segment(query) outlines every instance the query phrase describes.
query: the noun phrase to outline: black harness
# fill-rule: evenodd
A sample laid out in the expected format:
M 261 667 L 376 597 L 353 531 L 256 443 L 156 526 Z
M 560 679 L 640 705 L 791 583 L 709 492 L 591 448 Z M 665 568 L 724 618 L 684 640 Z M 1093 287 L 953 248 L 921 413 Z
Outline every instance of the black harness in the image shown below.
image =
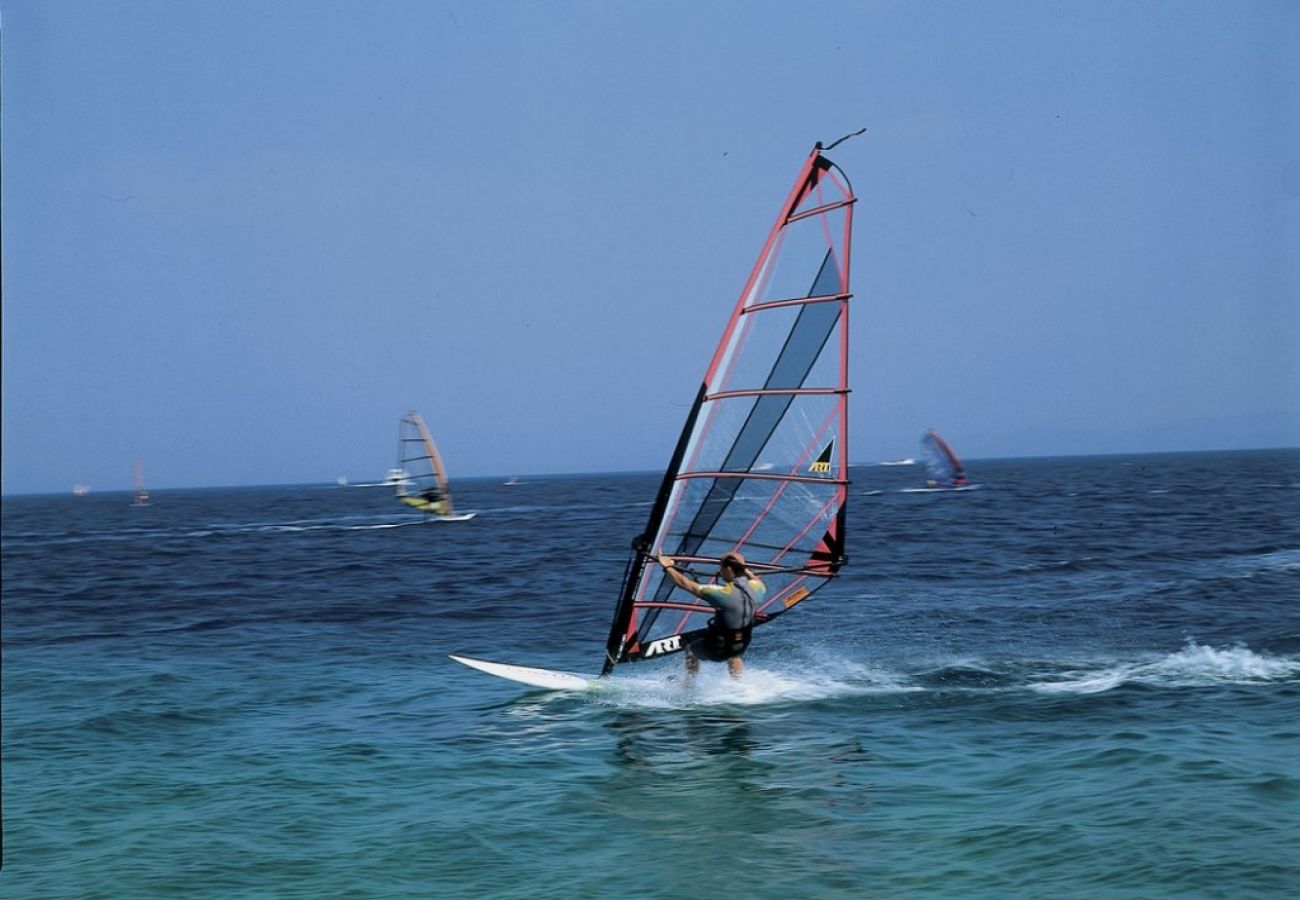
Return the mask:
M 743 608 L 745 625 L 738 629 L 729 629 L 720 621 L 721 611 L 709 620 L 703 642 L 703 647 L 711 661 L 722 661 L 741 655 L 750 643 L 756 611 L 756 607 L 752 595 L 738 580 L 732 582 L 740 591 L 743 597 Z

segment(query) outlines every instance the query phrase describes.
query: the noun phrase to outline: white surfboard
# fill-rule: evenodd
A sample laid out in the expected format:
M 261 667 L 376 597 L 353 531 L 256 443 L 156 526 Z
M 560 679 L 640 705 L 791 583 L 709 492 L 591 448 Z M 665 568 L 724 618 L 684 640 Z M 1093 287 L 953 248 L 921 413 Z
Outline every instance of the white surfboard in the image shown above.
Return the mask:
M 501 678 L 541 688 L 560 691 L 584 691 L 598 688 L 596 680 L 574 674 L 538 668 L 499 663 L 453 655 L 448 655 L 454 660 L 464 665 Z
M 476 512 L 454 514 L 449 516 L 437 516 L 432 518 L 437 521 L 457 522 L 462 521 L 467 521 L 472 519 L 478 514 Z

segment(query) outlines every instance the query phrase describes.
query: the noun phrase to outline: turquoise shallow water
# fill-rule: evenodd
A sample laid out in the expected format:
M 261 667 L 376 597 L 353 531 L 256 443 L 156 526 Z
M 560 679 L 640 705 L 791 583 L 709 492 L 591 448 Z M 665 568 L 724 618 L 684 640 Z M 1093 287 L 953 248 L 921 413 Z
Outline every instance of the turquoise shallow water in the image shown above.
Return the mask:
M 957 495 L 900 494 L 924 476 L 911 467 L 855 469 L 846 575 L 755 639 L 746 680 L 735 685 L 715 666 L 687 689 L 674 659 L 624 668 L 610 692 L 577 696 L 532 691 L 455 665 L 448 651 L 588 673 L 597 670 L 629 539 L 642 525 L 658 479 L 654 474 L 460 482 L 457 502 L 480 513 L 467 524 L 414 523 L 382 491 L 317 487 L 156 493 L 153 507 L 132 510 L 126 494 L 3 500 L 3 679 L 4 893 L 6 897 L 674 897 L 723 893 L 751 897 L 1286 897 L 1300 878 L 1300 503 L 1300 451 L 972 463 L 983 490 Z

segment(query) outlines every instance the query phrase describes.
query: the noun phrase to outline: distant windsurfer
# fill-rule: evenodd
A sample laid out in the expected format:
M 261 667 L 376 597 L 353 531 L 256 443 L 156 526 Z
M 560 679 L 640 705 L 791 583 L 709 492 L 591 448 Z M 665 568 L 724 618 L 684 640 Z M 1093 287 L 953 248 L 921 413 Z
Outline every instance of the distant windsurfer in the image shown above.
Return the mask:
M 750 642 L 757 608 L 763 601 L 767 593 L 766 586 L 747 566 L 743 555 L 733 552 L 722 557 L 719 564 L 720 584 L 700 584 L 692 580 L 676 567 L 675 560 L 668 555 L 660 555 L 657 560 L 671 580 L 679 587 L 706 602 L 717 611 L 709 622 L 705 635 L 691 642 L 684 650 L 688 678 L 695 675 L 701 658 L 716 662 L 726 662 L 732 678 L 739 679 L 744 671 L 742 656 Z

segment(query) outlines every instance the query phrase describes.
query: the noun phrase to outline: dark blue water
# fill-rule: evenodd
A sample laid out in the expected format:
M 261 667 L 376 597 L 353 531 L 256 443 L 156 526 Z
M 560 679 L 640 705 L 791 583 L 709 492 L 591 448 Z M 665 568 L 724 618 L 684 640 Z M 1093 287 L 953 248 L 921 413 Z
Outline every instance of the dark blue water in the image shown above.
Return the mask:
M 678 657 L 621 669 L 622 690 L 594 695 L 552 695 L 491 678 L 446 660 L 449 651 L 591 674 L 598 669 L 630 538 L 644 526 L 657 474 L 457 481 L 457 507 L 480 512 L 468 523 L 417 523 L 381 489 L 305 488 L 156 492 L 153 506 L 135 510 L 126 494 L 3 500 L 3 892 L 6 897 L 868 897 L 1294 897 L 1300 862 L 1300 450 L 1247 453 L 974 462 L 978 491 L 944 494 L 899 493 L 924 481 L 918 467 L 855 468 L 845 575 L 755 638 L 743 683 L 710 666 L 691 689 L 680 683 Z

